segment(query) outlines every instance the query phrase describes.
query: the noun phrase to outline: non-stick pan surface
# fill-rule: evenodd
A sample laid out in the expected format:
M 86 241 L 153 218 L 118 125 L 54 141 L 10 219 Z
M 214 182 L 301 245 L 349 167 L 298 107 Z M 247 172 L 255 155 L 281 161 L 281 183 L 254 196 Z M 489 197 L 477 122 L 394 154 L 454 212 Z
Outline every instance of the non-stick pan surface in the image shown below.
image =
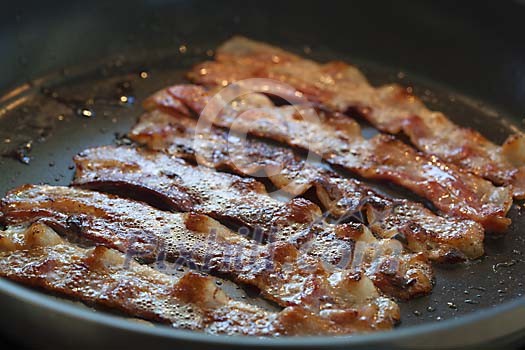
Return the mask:
M 24 183 L 68 184 L 73 174 L 71 156 L 90 146 L 127 142 L 122 137 L 141 113 L 140 101 L 153 91 L 169 84 L 184 81 L 182 73 L 194 63 L 205 59 L 220 42 L 233 34 L 241 34 L 274 43 L 319 60 L 340 59 L 355 63 L 377 84 L 395 81 L 412 88 L 431 108 L 443 111 L 459 124 L 475 128 L 494 141 L 501 142 L 509 133 L 521 130 L 525 109 L 525 46 L 518 21 L 525 13 L 525 6 L 515 3 L 462 5 L 413 2 L 394 5 L 381 2 L 370 4 L 319 2 L 270 2 L 254 4 L 235 2 L 146 1 L 105 4 L 95 1 L 87 3 L 35 3 L 13 8 L 3 22 L 0 44 L 5 53 L 1 59 L 0 138 L 0 193 Z M 110 341 L 135 348 L 155 341 L 159 348 L 178 344 L 233 348 L 251 346 L 337 347 L 374 345 L 471 345 L 490 342 L 518 342 L 525 334 L 525 209 L 518 202 L 509 213 L 514 223 L 502 239 L 487 238 L 485 258 L 463 265 L 436 268 L 437 282 L 432 295 L 402 304 L 403 320 L 398 330 L 380 335 L 312 339 L 270 340 L 212 337 L 137 324 L 47 297 L 1 280 L 2 332 L 16 341 L 32 344 L 90 347 Z

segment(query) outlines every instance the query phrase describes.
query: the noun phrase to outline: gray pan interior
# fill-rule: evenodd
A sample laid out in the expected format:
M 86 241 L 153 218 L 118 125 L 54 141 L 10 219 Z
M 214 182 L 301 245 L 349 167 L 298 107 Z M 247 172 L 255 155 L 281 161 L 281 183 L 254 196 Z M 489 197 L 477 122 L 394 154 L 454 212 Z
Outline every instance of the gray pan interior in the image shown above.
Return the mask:
M 379 335 L 332 338 L 269 340 L 213 337 L 140 324 L 56 299 L 47 297 L 5 281 L 0 280 L 0 304 L 5 316 L 1 318 L 2 330 L 14 339 L 28 343 L 53 345 L 57 344 L 77 347 L 90 347 L 106 342 L 124 343 L 133 348 L 156 342 L 160 348 L 180 344 L 231 348 L 235 346 L 260 346 L 337 347 L 391 344 L 402 347 L 424 345 L 467 345 L 487 341 L 512 341 L 525 336 L 525 286 L 525 206 L 517 202 L 509 213 L 514 223 L 503 238 L 487 238 L 485 258 L 461 265 L 436 267 L 437 282 L 432 295 L 401 304 L 403 322 L 395 331 Z M 212 34 L 209 40 L 200 37 L 195 44 L 177 39 L 150 50 L 138 49 L 131 54 L 117 55 L 111 52 L 99 59 L 79 60 L 83 64 L 63 64 L 58 68 L 5 87 L 0 105 L 0 193 L 25 183 L 41 183 L 68 185 L 73 175 L 72 156 L 88 147 L 127 141 L 119 136 L 126 133 L 141 113 L 140 101 L 150 93 L 166 85 L 184 81 L 183 72 L 194 63 L 207 58 L 207 50 L 212 49 L 231 33 L 223 32 L 219 39 Z M 412 88 L 431 108 L 443 111 L 459 124 L 475 128 L 495 142 L 502 142 L 509 133 L 521 130 L 520 116 L 514 108 L 502 107 L 500 101 L 483 99 L 484 95 L 440 79 L 434 74 L 425 75 L 425 69 L 386 62 L 374 55 L 356 54 L 326 42 L 321 45 L 312 44 L 306 51 L 312 58 L 320 60 L 341 59 L 356 63 L 377 84 L 396 81 Z M 305 40 L 280 42 L 257 32 L 243 32 L 282 45 L 298 53 L 305 53 Z M 151 31 L 162 30 L 153 26 L 145 28 Z M 373 130 L 365 126 L 365 133 L 372 134 Z M 127 96 L 127 103 L 120 100 L 121 96 Z M 13 327 L 13 319 L 21 323 Z M 203 16 L 212 16 L 206 11 Z

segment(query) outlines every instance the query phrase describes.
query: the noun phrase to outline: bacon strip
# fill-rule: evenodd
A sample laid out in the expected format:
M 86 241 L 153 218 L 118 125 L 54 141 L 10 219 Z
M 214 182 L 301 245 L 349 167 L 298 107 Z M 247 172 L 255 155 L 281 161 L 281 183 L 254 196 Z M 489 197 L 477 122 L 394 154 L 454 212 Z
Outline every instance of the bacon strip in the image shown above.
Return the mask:
M 413 145 L 426 154 L 433 155 L 464 168 L 499 185 L 511 185 L 514 197 L 525 199 L 525 136 L 521 133 L 510 136 L 502 146 L 495 144 L 476 131 L 456 125 L 442 113 L 429 110 L 421 101 L 396 83 L 375 88 L 370 85 L 364 76 L 357 68 L 341 62 L 331 62 L 323 64 L 308 60 L 275 47 L 241 37 L 234 37 L 219 47 L 214 62 L 205 62 L 196 66 L 188 75 L 190 79 L 200 84 L 225 86 L 230 83 L 248 78 L 261 77 L 282 81 L 292 86 L 311 100 L 322 105 L 330 110 L 363 117 L 379 130 L 394 134 L 402 133 L 408 136 Z
M 367 276 L 357 271 L 334 269 L 329 272 L 318 259 L 300 252 L 291 243 L 279 242 L 262 245 L 234 233 L 207 216 L 193 213 L 171 213 L 157 210 L 138 202 L 96 192 L 64 187 L 26 185 L 12 191 L 2 200 L 3 222 L 8 225 L 16 225 L 38 221 L 43 222 L 62 232 L 73 232 L 85 238 L 147 261 L 157 260 L 157 264 L 161 266 L 174 262 L 195 265 L 212 272 L 229 276 L 237 282 L 257 287 L 263 296 L 284 307 L 301 306 L 330 320 L 340 319 L 344 327 L 362 330 L 382 329 L 389 328 L 399 319 L 399 309 L 392 300 L 382 297 Z
M 170 209 L 181 210 L 179 203 L 185 204 L 182 210 L 208 215 L 216 219 L 228 222 L 233 221 L 244 227 L 239 230 L 246 235 L 250 232 L 261 233 L 273 240 L 294 242 L 297 248 L 303 250 L 328 264 L 336 265 L 341 268 L 355 268 L 355 262 L 350 259 L 356 250 L 363 250 L 362 254 L 366 256 L 377 256 L 377 261 L 363 261 L 361 267 L 381 290 L 391 296 L 406 299 L 431 292 L 432 286 L 432 271 L 424 256 L 395 251 L 391 252 L 390 244 L 396 244 L 389 240 L 376 240 L 363 225 L 330 225 L 322 222 L 320 209 L 310 201 L 300 198 L 284 203 L 269 196 L 262 183 L 230 174 L 216 172 L 208 168 L 191 166 L 176 158 L 157 152 L 110 146 L 87 150 L 75 158 L 77 172 L 74 184 L 86 188 L 107 191 L 132 198 L 143 197 L 141 193 L 145 192 L 169 204 Z M 365 251 L 365 244 L 369 246 Z
M 298 233 L 297 224 L 304 231 L 322 215 L 319 207 L 310 201 L 300 198 L 294 198 L 288 204 L 274 199 L 267 194 L 265 186 L 260 182 L 230 174 L 216 172 L 207 168 L 189 165 L 181 159 L 174 158 L 162 153 L 125 147 L 106 146 L 85 150 L 74 158 L 77 169 L 73 185 L 85 188 L 100 190 L 155 203 L 161 202 L 160 205 L 168 210 L 201 213 L 235 226 L 247 228 L 251 232 L 259 232 L 271 240 L 281 240 L 288 239 Z
M 270 100 L 259 94 L 248 94 L 241 86 L 236 96 L 244 96 L 225 106 L 223 101 L 224 95 L 212 101 L 213 93 L 195 85 L 177 85 L 160 91 L 145 101 L 144 105 L 147 110 L 158 108 L 176 115 L 191 112 L 199 114 L 206 108 L 206 112 L 201 117 L 218 126 L 253 135 L 268 138 L 314 152 L 331 164 L 338 165 L 369 179 L 388 181 L 404 187 L 418 195 L 431 201 L 436 208 L 447 214 L 476 221 L 483 225 L 486 230 L 494 232 L 503 232 L 512 221 L 505 216 L 512 203 L 512 196 L 508 188 L 493 186 L 490 182 L 470 173 L 462 171 L 455 166 L 418 152 L 395 138 L 382 134 L 369 139 L 364 139 L 358 124 L 349 118 L 336 114 L 329 114 L 307 107 L 289 106 L 275 107 Z M 206 107 L 211 100 L 211 107 Z
M 318 165 L 308 163 L 296 156 L 292 150 L 252 139 L 244 141 L 216 127 L 210 128 L 206 134 L 197 132 L 197 121 L 183 115 L 173 116 L 156 110 L 143 115 L 129 134 L 130 138 L 153 149 L 162 150 L 175 156 L 185 158 L 211 168 L 224 169 L 244 176 L 265 175 L 269 172 L 269 178 L 275 186 L 294 195 L 302 195 L 314 186 L 319 199 L 325 208 L 336 218 L 347 216 L 365 216 L 370 227 L 377 236 L 384 238 L 396 237 L 402 240 L 411 251 L 424 253 L 432 260 L 442 262 L 453 262 L 467 258 L 473 259 L 483 255 L 483 241 L 484 235 L 482 227 L 474 221 L 438 216 L 419 203 L 382 196 L 364 184 L 354 179 L 345 178 Z M 103 164 L 90 159 L 89 166 L 95 167 Z M 81 172 L 79 176 L 89 182 L 89 176 Z M 198 143 L 194 138 L 199 133 Z
M 18 282 L 40 288 L 91 304 L 112 308 L 132 316 L 156 322 L 169 324 L 177 328 L 199 330 L 214 334 L 272 336 L 308 334 L 341 334 L 350 333 L 356 330 L 313 314 L 300 307 L 289 307 L 280 312 L 271 312 L 247 303 L 233 300 L 217 287 L 214 278 L 204 276 L 195 272 L 188 272 L 181 276 L 169 276 L 151 268 L 126 259 L 125 255 L 103 246 L 88 249 L 79 247 L 65 240 L 49 227 L 37 222 L 27 228 L 23 226 L 13 227 L 0 232 L 0 275 Z

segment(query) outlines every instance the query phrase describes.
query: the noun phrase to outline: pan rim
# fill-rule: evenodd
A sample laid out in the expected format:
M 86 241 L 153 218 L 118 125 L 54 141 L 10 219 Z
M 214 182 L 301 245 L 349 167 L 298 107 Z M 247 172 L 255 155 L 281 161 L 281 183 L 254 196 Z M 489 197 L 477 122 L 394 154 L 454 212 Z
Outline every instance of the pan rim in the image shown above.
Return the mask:
M 500 316 L 506 316 L 513 321 L 517 319 L 511 314 L 521 314 L 525 318 L 525 295 L 503 303 L 493 308 L 480 310 L 448 320 L 440 322 L 409 326 L 406 328 L 355 335 L 332 337 L 328 336 L 288 337 L 264 337 L 213 335 L 195 331 L 183 330 L 160 324 L 153 327 L 102 311 L 96 313 L 89 309 L 67 303 L 68 299 L 56 298 L 46 294 L 0 277 L 0 293 L 19 300 L 27 304 L 37 306 L 59 314 L 105 326 L 144 335 L 176 341 L 181 340 L 204 344 L 247 346 L 271 346 L 276 347 L 299 346 L 305 348 L 315 348 L 319 346 L 353 346 L 379 344 L 388 344 L 393 345 L 397 342 L 410 341 L 417 336 L 423 336 L 479 323 L 485 321 L 495 320 Z M 473 345 L 495 340 L 525 330 L 525 324 L 512 329 L 499 322 L 498 330 L 496 335 L 480 335 L 477 343 L 459 343 L 454 345 Z

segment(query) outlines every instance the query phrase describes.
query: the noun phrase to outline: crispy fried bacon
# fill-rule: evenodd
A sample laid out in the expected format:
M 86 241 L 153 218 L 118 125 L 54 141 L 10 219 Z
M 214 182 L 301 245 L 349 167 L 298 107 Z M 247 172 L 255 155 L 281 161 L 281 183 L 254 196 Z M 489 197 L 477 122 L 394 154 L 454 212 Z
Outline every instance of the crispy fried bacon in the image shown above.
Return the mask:
M 329 317 L 321 317 L 297 306 L 288 307 L 280 312 L 271 312 L 256 306 L 231 299 L 216 284 L 216 278 L 207 277 L 191 271 L 180 277 L 167 275 L 133 261 L 127 261 L 126 256 L 119 252 L 102 246 L 88 249 L 79 247 L 65 240 L 49 227 L 37 221 L 28 227 L 18 226 L 0 232 L 0 275 L 24 284 L 37 287 L 94 305 L 112 308 L 135 317 L 171 325 L 177 328 L 199 330 L 214 334 L 273 336 L 286 335 L 345 334 L 360 330 L 361 324 L 347 325 Z
M 156 261 L 159 266 L 165 266 L 173 262 L 194 265 L 218 274 L 230 276 L 237 282 L 257 287 L 263 296 L 284 307 L 301 306 L 330 320 L 341 318 L 344 327 L 366 330 L 388 328 L 399 319 L 398 307 L 394 302 L 381 296 L 368 277 L 357 270 L 326 269 L 321 261 L 296 249 L 291 243 L 279 242 L 262 245 L 234 233 L 205 215 L 190 213 L 171 213 L 157 210 L 142 203 L 94 192 L 64 187 L 26 185 L 10 192 L 2 201 L 3 222 L 8 225 L 17 225 L 40 221 L 61 232 L 71 232 L 124 253 L 129 257 L 138 257 L 143 260 Z
M 391 136 L 381 134 L 369 139 L 363 139 L 359 125 L 356 122 L 339 114 L 329 114 L 309 107 L 291 106 L 275 107 L 270 100 L 259 94 L 245 94 L 240 98 L 224 106 L 220 98 L 214 100 L 205 113 L 200 114 L 214 96 L 213 91 L 207 91 L 201 87 L 192 85 L 177 85 L 156 93 L 144 102 L 144 107 L 149 110 L 157 108 L 171 113 L 175 116 L 192 111 L 215 125 L 260 137 L 269 138 L 296 147 L 309 150 L 317 154 L 331 164 L 338 165 L 369 179 L 388 181 L 404 187 L 432 202 L 436 208 L 447 214 L 476 221 L 483 225 L 486 230 L 502 233 L 508 226 L 511 220 L 505 216 L 512 203 L 512 196 L 508 188 L 493 186 L 490 182 L 442 161 L 433 156 L 426 156 Z M 240 96 L 245 90 L 238 86 Z
M 275 79 L 291 85 L 309 99 L 331 110 L 363 117 L 380 130 L 393 134 L 404 133 L 418 149 L 427 154 L 434 155 L 464 168 L 499 185 L 511 185 L 515 198 L 525 198 L 525 137 L 522 133 L 510 136 L 502 146 L 496 145 L 474 130 L 456 125 L 442 113 L 429 110 L 422 102 L 399 85 L 393 84 L 382 86 L 377 88 L 370 85 L 365 77 L 357 68 L 341 62 L 331 62 L 323 64 L 308 60 L 275 47 L 241 37 L 234 37 L 219 47 L 216 56 L 216 61 L 199 64 L 188 74 L 191 80 L 201 84 L 225 86 L 230 83 L 244 79 L 258 77 Z
M 307 245 L 306 252 L 327 263 L 343 268 L 356 268 L 353 258 L 356 242 L 366 256 L 377 255 L 377 261 L 364 260 L 361 267 L 384 293 L 405 299 L 430 292 L 432 288 L 432 273 L 423 256 L 394 251 L 388 247 L 392 242 L 388 240 L 377 240 L 361 225 L 345 225 L 337 226 L 323 223 L 320 209 L 313 203 L 300 197 L 285 203 L 270 197 L 262 183 L 230 174 L 216 172 L 208 168 L 188 165 L 183 161 L 162 153 L 123 147 L 100 147 L 85 151 L 75 158 L 77 172 L 74 184 L 87 188 L 107 191 L 130 197 L 142 198 L 141 192 L 152 193 L 166 203 L 173 203 L 173 207 L 177 211 L 180 198 L 191 198 L 182 210 L 208 215 L 221 221 L 234 222 L 244 226 L 239 231 L 262 233 L 272 241 L 292 241 L 299 250 Z
M 431 292 L 434 277 L 428 261 L 455 262 L 482 256 L 484 231 L 503 232 L 511 222 L 506 216 L 514 197 L 525 199 L 525 135 L 513 135 L 500 147 L 475 131 L 457 126 L 441 113 L 428 110 L 421 101 L 396 84 L 373 88 L 358 69 L 341 62 L 317 63 L 269 45 L 236 36 L 218 49 L 215 61 L 200 64 L 187 74 L 194 81 L 216 89 L 210 90 L 194 85 L 177 85 L 161 90 L 143 102 L 147 112 L 128 135 L 148 148 L 105 146 L 84 151 L 75 158 L 77 173 L 72 187 L 26 185 L 12 190 L 0 202 L 0 276 L 92 305 L 107 307 L 134 317 L 213 334 L 265 336 L 300 335 L 338 335 L 389 329 L 400 320 L 399 306 L 390 298 L 408 299 Z M 275 145 L 275 141 L 316 155 L 318 159 L 366 179 L 385 181 L 405 188 L 431 202 L 438 216 L 420 203 L 381 195 L 360 181 L 339 175 L 326 165 L 298 156 L 293 149 Z M 215 282 L 223 277 L 258 290 L 263 297 L 283 308 L 274 312 L 230 297 Z M 269 78 L 289 84 L 279 87 L 278 96 L 294 102 L 305 97 L 314 103 L 277 107 L 266 94 L 276 93 L 262 84 L 254 90 L 250 78 Z M 379 134 L 366 140 L 353 116 L 363 117 L 382 132 L 406 135 L 418 151 L 389 134 Z M 295 197 L 286 203 L 273 198 L 256 176 L 267 177 L 275 187 Z M 305 198 L 314 193 L 323 207 L 338 224 L 328 223 L 318 206 Z M 238 228 L 238 234 L 226 226 Z M 191 267 L 188 273 L 180 265 Z
M 345 178 L 318 165 L 309 163 L 295 155 L 292 150 L 252 139 L 244 141 L 219 128 L 211 127 L 206 134 L 200 133 L 198 143 L 194 138 L 197 133 L 197 120 L 181 115 L 176 118 L 168 114 L 157 111 L 153 111 L 143 115 L 128 136 L 152 149 L 161 150 L 173 155 L 195 161 L 199 164 L 218 169 L 226 169 L 244 176 L 265 175 L 260 172 L 270 172 L 269 178 L 276 187 L 287 191 L 294 195 L 301 195 L 314 186 L 322 205 L 336 218 L 364 215 L 374 234 L 383 238 L 395 237 L 401 239 L 412 252 L 423 252 L 433 261 L 450 262 L 461 260 L 465 257 L 473 259 L 483 255 L 483 228 L 474 221 L 437 216 L 421 204 L 406 200 L 390 198 L 380 195 L 367 186 L 354 179 Z M 103 159 L 89 161 L 87 165 L 80 168 L 103 166 Z M 88 184 L 93 176 L 83 170 L 79 176 Z M 129 166 L 118 164 L 125 171 Z M 97 155 L 100 159 L 104 155 Z
M 208 168 L 189 165 L 181 159 L 174 158 L 162 153 L 125 147 L 107 146 L 85 150 L 75 157 L 77 169 L 74 185 L 132 197 L 153 203 L 158 202 L 167 209 L 177 211 L 202 213 L 218 220 L 261 233 L 270 240 L 288 239 L 298 232 L 297 225 L 302 225 L 303 230 L 321 216 L 320 208 L 310 201 L 300 198 L 293 199 L 288 203 L 277 201 L 269 196 L 264 185 L 256 180 L 213 171 Z

